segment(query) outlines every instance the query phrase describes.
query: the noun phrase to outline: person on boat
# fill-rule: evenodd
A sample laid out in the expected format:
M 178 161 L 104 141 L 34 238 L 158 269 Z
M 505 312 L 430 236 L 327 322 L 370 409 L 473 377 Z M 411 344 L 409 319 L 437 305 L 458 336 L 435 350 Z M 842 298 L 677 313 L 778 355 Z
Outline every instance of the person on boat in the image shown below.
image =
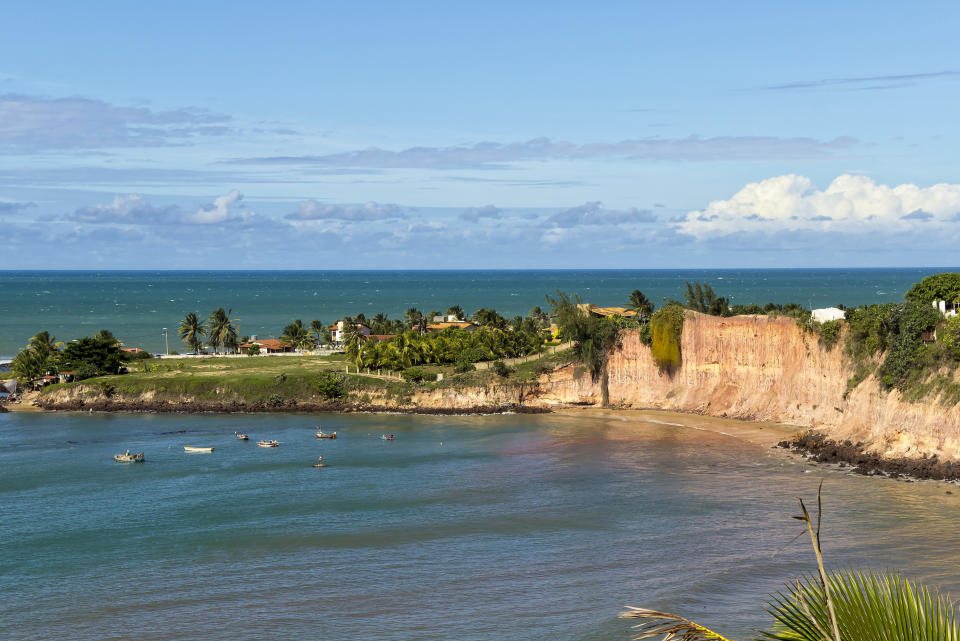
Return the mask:
M 318 464 L 322 464 L 323 458 L 322 456 L 318 456 L 317 463 Z
M 125 456 L 130 456 L 130 451 L 128 448 L 125 452 Z

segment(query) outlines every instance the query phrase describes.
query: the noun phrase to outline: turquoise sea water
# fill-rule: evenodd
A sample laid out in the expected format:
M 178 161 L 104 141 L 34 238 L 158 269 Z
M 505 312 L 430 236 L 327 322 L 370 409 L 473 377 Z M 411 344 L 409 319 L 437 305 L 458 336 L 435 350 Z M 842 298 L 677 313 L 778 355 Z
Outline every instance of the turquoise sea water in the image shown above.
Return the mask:
M 183 315 L 196 311 L 202 318 L 218 307 L 233 310 L 241 334 L 275 338 L 292 319 L 334 321 L 346 315 L 386 313 L 393 318 L 401 317 L 406 308 L 415 307 L 425 313 L 458 304 L 469 313 L 480 307 L 494 308 L 505 316 L 524 315 L 535 305 L 546 306 L 545 295 L 557 292 L 578 293 L 585 301 L 605 305 L 623 305 L 632 289 L 640 289 L 659 305 L 665 297 L 682 298 L 685 281 L 703 281 L 735 303 L 796 302 L 813 308 L 839 304 L 854 305 L 900 300 L 910 285 L 928 275 L 949 269 L 915 268 L 907 269 L 669 270 L 338 271 L 99 271 L 0 271 L 0 360 L 16 353 L 36 331 L 48 330 L 61 340 L 71 340 L 107 328 L 129 345 L 160 353 L 165 348 L 163 327 L 167 327 L 170 349 L 182 348 L 174 332 Z
M 9 414 L 0 416 L 0 639 L 16 640 L 187 639 L 577 640 L 608 641 L 629 639 L 628 624 L 615 618 L 625 603 L 677 611 L 741 639 L 766 622 L 761 599 L 793 576 L 814 569 L 812 552 L 802 539 L 775 555 L 798 531 L 795 496 L 814 497 L 820 477 L 825 477 L 825 552 L 829 565 L 894 566 L 960 593 L 958 498 L 941 485 L 884 481 L 827 471 L 721 434 L 644 420 L 561 415 L 461 417 L 266 415 Z M 274 450 L 234 439 L 235 429 L 283 443 Z M 127 448 L 146 453 L 146 464 L 115 464 L 110 457 Z M 317 441 L 312 430 L 317 423 L 340 434 L 335 441 Z M 214 445 L 213 454 L 184 454 L 182 445 Z M 308 467 L 320 453 L 331 466 L 323 470 Z M 391 443 L 373 437 L 386 432 L 398 434 Z

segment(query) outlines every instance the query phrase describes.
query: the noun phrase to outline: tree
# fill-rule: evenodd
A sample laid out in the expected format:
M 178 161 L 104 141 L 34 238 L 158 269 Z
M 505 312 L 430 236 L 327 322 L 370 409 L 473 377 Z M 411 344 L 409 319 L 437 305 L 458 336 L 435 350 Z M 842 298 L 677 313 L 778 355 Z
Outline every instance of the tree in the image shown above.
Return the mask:
M 284 327 L 280 339 L 288 343 L 297 350 L 301 350 L 309 348 L 313 343 L 310 333 L 299 318 Z
M 634 289 L 629 296 L 628 309 L 635 312 L 638 320 L 642 323 L 650 319 L 655 308 L 655 304 L 651 301 L 639 290 Z
M 345 349 L 347 356 L 352 359 L 356 359 L 360 349 L 360 347 L 364 340 L 364 336 L 360 329 L 356 323 L 352 323 L 348 325 L 344 324 L 344 329 L 341 335 L 341 342 Z
M 45 359 L 55 355 L 63 346 L 63 342 L 59 342 L 47 331 L 41 331 L 29 340 L 27 347 L 37 352 L 41 357 Z
M 453 305 L 455 306 L 448 307 L 445 312 L 445 316 L 455 316 L 459 320 L 463 320 L 466 316 L 463 308 L 458 305 Z
M 694 283 L 686 282 L 685 302 L 684 306 L 695 311 L 706 314 L 718 316 L 730 316 L 729 302 L 726 298 L 718 297 L 709 284 Z
M 11 362 L 10 367 L 11 372 L 21 381 L 26 383 L 46 374 L 49 369 L 49 357 L 43 354 L 41 350 L 28 346 L 19 352 Z
M 224 311 L 222 307 L 212 312 L 208 320 L 208 328 L 209 343 L 216 353 L 219 347 L 227 347 L 231 345 L 236 345 L 237 331 L 234 323 L 236 319 L 229 317 L 233 310 Z
M 319 319 L 315 319 L 310 322 L 310 332 L 314 338 L 315 346 L 319 346 L 323 341 L 324 335 L 327 331 L 327 330 L 323 323 Z
M 473 322 L 482 327 L 492 327 L 498 329 L 505 329 L 507 325 L 507 321 L 493 309 L 480 308 L 473 314 L 472 318 Z
M 82 370 L 97 375 L 117 374 L 123 362 L 123 356 L 116 339 L 107 338 L 99 334 L 92 337 L 83 337 L 67 344 L 60 356 L 60 363 L 61 369 L 80 371 Z
M 942 273 L 930 276 L 913 285 L 905 295 L 905 300 L 922 304 L 930 305 L 933 301 L 942 300 L 952 304 L 960 303 L 960 273 Z
M 534 306 L 528 314 L 528 318 L 529 318 L 536 322 L 539 327 L 547 327 L 549 322 L 549 315 L 539 306 Z
M 620 326 L 615 318 L 594 316 L 584 312 L 580 306 L 582 301 L 578 295 L 572 297 L 558 290 L 556 298 L 547 297 L 547 301 L 552 305 L 559 327 L 566 340 L 574 341 L 573 350 L 578 359 L 587 366 L 594 381 L 600 380 L 603 406 L 608 403 L 608 389 L 607 364 L 610 351 L 620 344 Z
M 178 334 L 182 341 L 188 345 L 190 350 L 198 353 L 202 350 L 203 338 L 207 332 L 206 324 L 200 320 L 196 313 L 190 312 L 180 322 L 178 328 Z

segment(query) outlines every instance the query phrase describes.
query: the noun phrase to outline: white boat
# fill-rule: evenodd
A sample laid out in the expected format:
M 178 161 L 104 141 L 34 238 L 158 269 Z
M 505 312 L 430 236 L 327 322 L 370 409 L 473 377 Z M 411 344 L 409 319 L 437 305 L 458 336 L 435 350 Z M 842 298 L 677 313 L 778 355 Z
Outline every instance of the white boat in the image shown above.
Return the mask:
M 316 432 L 315 437 L 321 439 L 335 439 L 337 436 L 337 432 L 326 433 L 320 430 Z
M 184 451 L 190 453 L 210 453 L 214 451 L 214 447 L 206 447 L 188 446 L 184 446 Z
M 145 458 L 143 452 L 137 453 L 132 453 L 128 450 L 122 454 L 118 454 L 114 455 L 114 460 L 117 462 L 127 463 L 132 462 L 144 462 Z
M 274 440 L 262 440 L 257 443 L 258 446 L 263 447 L 278 447 L 279 445 L 278 441 Z

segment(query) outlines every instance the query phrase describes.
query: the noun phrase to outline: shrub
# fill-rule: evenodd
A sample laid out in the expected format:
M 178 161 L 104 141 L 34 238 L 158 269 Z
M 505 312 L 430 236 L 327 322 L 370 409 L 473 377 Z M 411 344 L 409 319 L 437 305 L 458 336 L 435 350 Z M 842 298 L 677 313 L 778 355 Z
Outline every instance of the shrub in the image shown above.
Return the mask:
M 256 356 L 260 354 L 260 347 L 257 345 L 252 345 L 246 349 L 246 354 L 249 356 Z
M 476 369 L 473 363 L 468 359 L 462 356 L 457 359 L 454 369 L 455 373 L 465 373 Z
M 322 398 L 330 400 L 343 398 L 346 394 L 345 385 L 345 379 L 344 375 L 333 372 L 319 372 L 317 380 L 317 392 Z
M 509 376 L 512 371 L 503 361 L 498 359 L 492 363 L 492 368 L 495 373 L 499 376 L 505 378 Z
M 660 368 L 669 372 L 675 371 L 681 365 L 681 350 L 680 341 L 684 319 L 684 310 L 678 305 L 671 304 L 664 307 L 653 314 L 650 321 L 652 339 L 651 354 L 656 365 Z
M 100 373 L 96 366 L 92 363 L 87 362 L 83 362 L 74 369 L 74 380 L 82 380 L 95 377 L 100 375 Z
M 274 393 L 270 395 L 267 401 L 268 405 L 275 407 L 281 406 L 284 402 L 283 397 L 279 394 Z
M 402 371 L 400 375 L 406 381 L 418 383 L 424 381 L 426 377 L 425 371 L 417 367 L 411 367 Z
M 843 325 L 843 320 L 833 320 L 822 323 L 820 327 L 820 335 L 818 341 L 821 346 L 828 350 L 832 349 L 837 343 L 839 339 Z

